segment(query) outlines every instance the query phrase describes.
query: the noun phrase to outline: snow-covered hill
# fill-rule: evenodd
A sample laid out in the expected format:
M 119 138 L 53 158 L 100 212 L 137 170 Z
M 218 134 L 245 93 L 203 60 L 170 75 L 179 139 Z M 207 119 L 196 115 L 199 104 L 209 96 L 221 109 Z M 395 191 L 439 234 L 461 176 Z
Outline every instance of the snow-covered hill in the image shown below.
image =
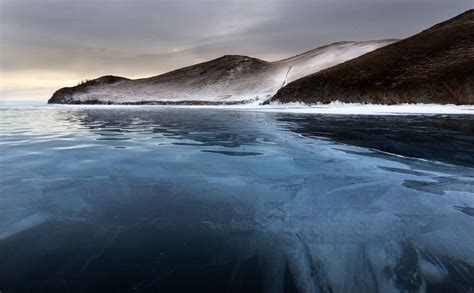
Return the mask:
M 415 104 L 419 103 L 473 105 L 474 101 L 474 8 L 455 17 L 434 26 L 410 37 L 318 73 L 304 77 L 287 85 L 271 98 L 271 102 L 275 102 L 287 104 L 296 102 L 309 104 L 328 103 L 337 101 L 345 103 L 380 104 L 401 104 L 406 103 Z
M 394 42 L 394 40 L 381 40 L 361 42 L 341 42 L 318 48 L 290 58 L 273 62 L 267 62 L 259 59 L 237 55 L 228 55 L 206 62 L 183 68 L 161 75 L 148 78 L 133 80 L 112 76 L 105 76 L 74 87 L 59 89 L 48 102 L 50 103 L 131 104 L 223 104 L 260 103 L 270 98 L 281 88 L 288 83 L 300 78 L 344 62 Z

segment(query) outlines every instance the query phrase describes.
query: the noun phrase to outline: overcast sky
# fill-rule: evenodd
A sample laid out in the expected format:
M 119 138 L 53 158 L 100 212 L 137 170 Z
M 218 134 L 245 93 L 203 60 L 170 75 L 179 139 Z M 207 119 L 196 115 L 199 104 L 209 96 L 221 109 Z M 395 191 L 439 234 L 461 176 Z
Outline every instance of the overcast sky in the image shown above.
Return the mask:
M 329 43 L 346 40 L 364 40 L 406 37 L 474 7 L 473 0 L 256 0 L 180 0 L 168 1 L 134 0 L 0 0 L 0 92 L 2 99 L 47 99 L 58 87 L 74 85 L 82 79 L 111 74 L 133 78 L 151 76 L 184 66 L 212 59 L 225 54 L 242 54 L 269 60 L 275 60 L 291 56 Z

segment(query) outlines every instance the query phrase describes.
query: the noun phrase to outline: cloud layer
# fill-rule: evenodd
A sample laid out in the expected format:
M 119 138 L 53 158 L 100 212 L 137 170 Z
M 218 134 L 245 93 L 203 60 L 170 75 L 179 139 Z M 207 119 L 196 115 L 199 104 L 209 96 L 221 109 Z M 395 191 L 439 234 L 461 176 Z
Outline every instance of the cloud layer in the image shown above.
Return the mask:
M 471 0 L 446 1 L 442 0 L 363 0 L 359 1 L 339 0 L 270 0 L 266 1 L 206 0 L 144 1 L 106 0 L 102 1 L 80 0 L 0 0 L 0 62 L 2 98 L 29 98 L 38 97 L 46 100 L 57 87 L 69 85 L 86 78 L 93 78 L 106 74 L 112 74 L 130 77 L 141 77 L 159 74 L 180 67 L 218 57 L 225 54 L 242 54 L 269 60 L 280 59 L 333 42 L 345 40 L 361 40 L 406 37 L 445 19 L 452 17 L 472 7 Z

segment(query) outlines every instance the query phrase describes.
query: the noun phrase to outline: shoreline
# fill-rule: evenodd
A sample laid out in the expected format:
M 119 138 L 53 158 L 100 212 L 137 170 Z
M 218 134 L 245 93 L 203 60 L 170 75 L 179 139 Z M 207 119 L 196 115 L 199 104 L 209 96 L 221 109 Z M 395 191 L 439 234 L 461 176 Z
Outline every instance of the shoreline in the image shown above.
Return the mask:
M 199 109 L 222 110 L 248 111 L 282 113 L 307 114 L 347 115 L 438 115 L 474 115 L 474 105 L 458 105 L 448 104 L 444 105 L 438 104 L 407 104 L 389 105 L 369 104 L 343 103 L 335 102 L 337 103 L 309 105 L 299 103 L 259 105 L 251 104 L 229 105 L 133 105 L 110 105 L 60 104 L 48 104 L 48 106 L 92 108 L 108 109 L 106 108 L 124 108 L 171 109 Z
M 221 110 L 247 111 L 281 113 L 308 114 L 339 115 L 474 115 L 474 105 L 434 104 L 399 104 L 393 105 L 371 104 L 346 103 L 334 102 L 327 104 L 315 104 L 311 105 L 300 103 L 292 103 L 286 104 L 274 103 L 266 105 L 259 105 L 254 103 L 229 105 L 214 105 L 204 104 L 198 105 L 178 104 L 46 104 L 48 103 L 41 104 L 36 101 L 4 101 L 0 104 L 0 108 L 21 108 L 30 107 L 34 108 L 43 107 L 72 108 L 97 109 L 135 109 L 139 108 L 146 109 L 198 109 Z

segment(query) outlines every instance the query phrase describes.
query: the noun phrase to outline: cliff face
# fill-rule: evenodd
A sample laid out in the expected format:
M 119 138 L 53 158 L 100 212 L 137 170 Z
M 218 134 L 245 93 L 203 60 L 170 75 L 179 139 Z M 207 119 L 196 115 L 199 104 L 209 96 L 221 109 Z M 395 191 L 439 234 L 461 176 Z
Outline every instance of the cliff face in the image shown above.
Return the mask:
M 346 61 L 394 42 L 394 40 L 384 40 L 380 41 L 354 42 L 341 42 L 326 46 L 283 60 L 272 62 L 267 62 L 259 59 L 237 55 L 228 55 L 206 62 L 183 68 L 161 75 L 148 78 L 133 80 L 111 76 L 102 77 L 77 86 L 58 90 L 48 103 L 95 104 L 223 104 L 260 103 L 270 98 L 282 87 L 292 81 Z
M 469 10 L 461 15 L 432 27 L 411 37 L 374 51 L 339 65 L 295 81 L 280 90 L 271 100 L 281 102 L 328 103 L 332 101 L 387 104 L 408 103 L 435 103 L 474 104 L 474 10 Z

